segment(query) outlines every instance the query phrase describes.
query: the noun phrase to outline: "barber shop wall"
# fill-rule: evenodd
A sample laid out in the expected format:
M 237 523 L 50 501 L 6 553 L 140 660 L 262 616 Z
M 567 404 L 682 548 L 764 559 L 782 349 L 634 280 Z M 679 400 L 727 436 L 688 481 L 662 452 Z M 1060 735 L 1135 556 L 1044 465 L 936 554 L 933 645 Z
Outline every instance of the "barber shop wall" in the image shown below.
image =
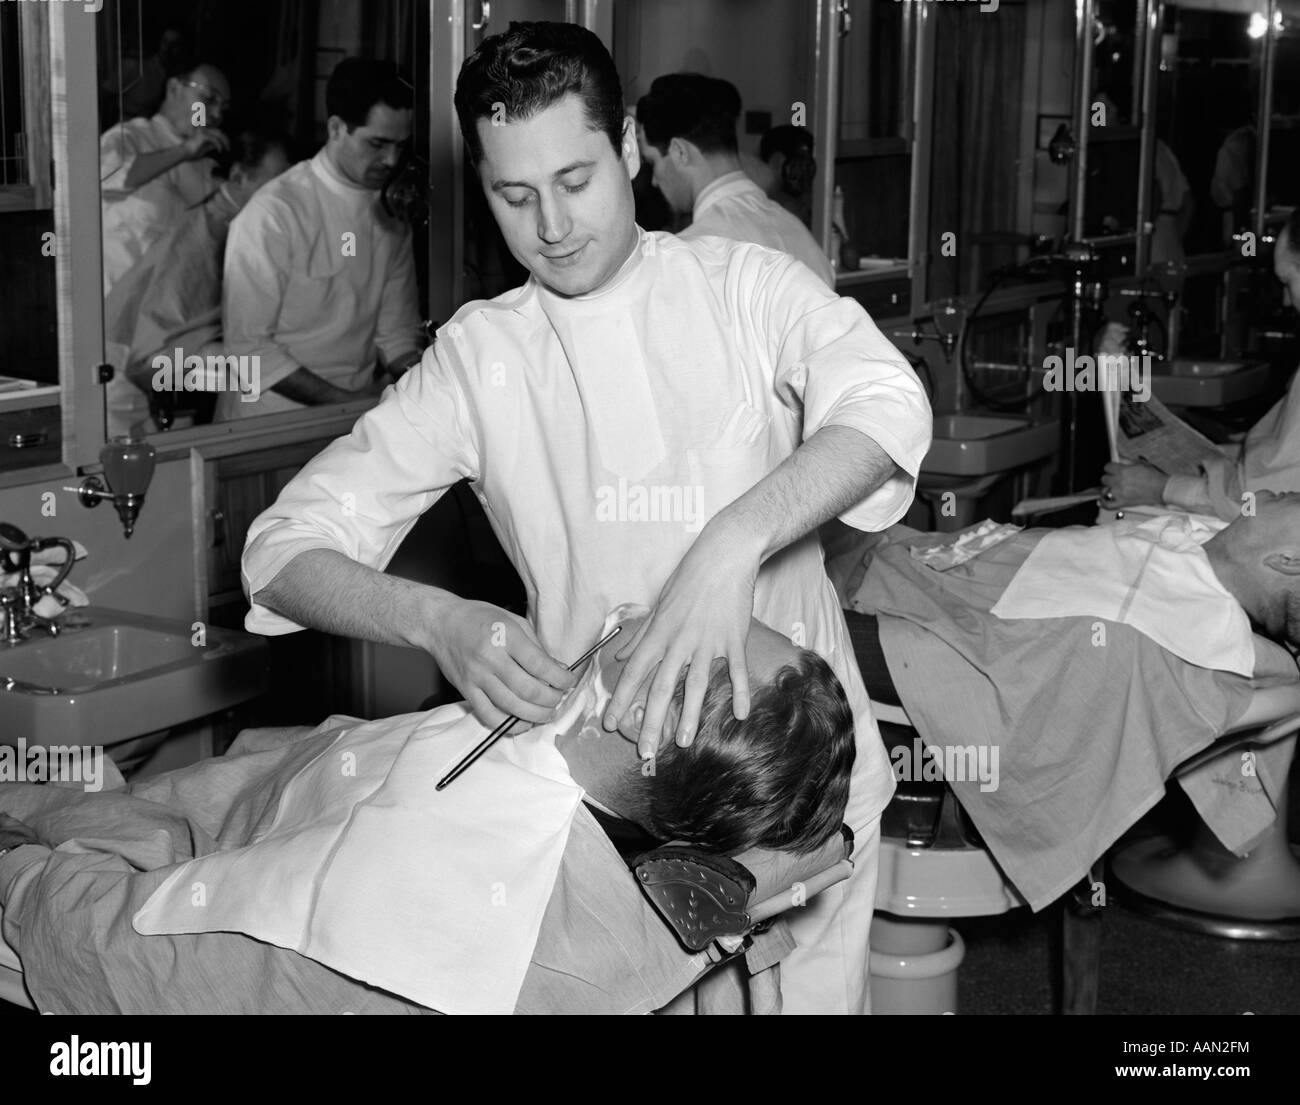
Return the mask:
M 188 459 L 159 463 L 131 539 L 124 538 L 120 521 L 111 503 L 88 509 L 82 506 L 74 494 L 60 489 L 79 482 L 74 478 L 0 490 L 0 520 L 16 525 L 30 536 L 63 536 L 80 542 L 88 552 L 73 570 L 68 580 L 87 593 L 94 604 L 188 621 L 194 618 L 194 564 Z

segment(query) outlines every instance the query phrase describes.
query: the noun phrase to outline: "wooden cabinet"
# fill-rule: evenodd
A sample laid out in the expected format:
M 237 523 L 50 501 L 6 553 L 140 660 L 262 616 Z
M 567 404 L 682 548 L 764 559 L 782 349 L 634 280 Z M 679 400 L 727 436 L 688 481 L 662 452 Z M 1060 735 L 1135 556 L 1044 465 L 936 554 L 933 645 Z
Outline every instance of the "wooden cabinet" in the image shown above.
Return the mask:
M 251 522 L 275 499 L 300 468 L 333 439 L 319 438 L 227 455 L 213 455 L 215 451 L 192 452 L 193 519 L 196 556 L 196 608 L 211 625 L 242 630 L 249 607 L 241 586 L 240 559 Z M 218 751 L 242 728 L 253 726 L 315 724 L 334 713 L 357 713 L 359 656 L 357 642 L 312 630 L 270 637 L 271 690 L 230 714 L 218 739 Z

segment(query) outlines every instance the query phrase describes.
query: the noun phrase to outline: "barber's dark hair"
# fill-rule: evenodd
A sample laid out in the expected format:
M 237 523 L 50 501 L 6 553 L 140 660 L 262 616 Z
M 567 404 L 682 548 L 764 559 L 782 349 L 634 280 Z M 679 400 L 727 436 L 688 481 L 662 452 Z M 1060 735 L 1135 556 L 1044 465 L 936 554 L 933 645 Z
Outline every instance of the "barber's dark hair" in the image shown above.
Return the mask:
M 844 818 L 855 751 L 854 717 L 845 693 L 826 661 L 814 652 L 802 649 L 797 659 L 783 667 L 768 684 L 754 691 L 748 718 L 737 721 L 732 712 L 732 691 L 725 660 L 714 661 L 696 736 L 689 748 L 665 744 L 653 759 L 654 773 L 643 779 L 631 777 L 621 790 L 622 810 L 661 840 L 685 841 L 712 852 L 733 856 L 754 847 L 799 853 L 813 852 L 839 831 Z M 685 682 L 679 681 L 675 700 L 679 708 Z
M 395 110 L 413 109 L 413 93 L 397 66 L 393 62 L 356 58 L 345 58 L 337 64 L 331 73 L 326 88 L 326 107 L 328 115 L 337 116 L 345 121 L 349 132 L 365 124 L 372 107 L 381 103 Z
M 736 152 L 738 148 L 736 130 L 742 104 L 738 91 L 730 82 L 696 73 L 676 73 L 660 76 L 654 80 L 648 93 L 640 98 L 637 105 L 637 120 L 644 131 L 646 141 L 663 153 L 675 136 L 694 143 L 703 153 Z
M 625 112 L 621 84 L 614 62 L 598 36 L 577 24 L 545 22 L 512 22 L 505 32 L 485 39 L 463 64 L 457 81 L 454 102 L 463 136 L 473 164 L 480 162 L 483 153 L 476 123 L 482 118 L 499 118 L 505 122 L 529 119 L 571 93 L 581 98 L 590 128 L 605 133 L 616 152 L 620 152 Z

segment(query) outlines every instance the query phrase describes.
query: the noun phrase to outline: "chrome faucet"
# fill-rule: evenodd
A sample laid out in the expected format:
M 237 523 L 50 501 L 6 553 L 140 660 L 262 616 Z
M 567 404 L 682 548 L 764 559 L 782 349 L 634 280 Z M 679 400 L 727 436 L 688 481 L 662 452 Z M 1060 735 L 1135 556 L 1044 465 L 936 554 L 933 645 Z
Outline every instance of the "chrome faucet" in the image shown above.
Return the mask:
M 45 618 L 35 613 L 35 605 L 46 595 L 51 595 L 65 608 L 69 601 L 57 592 L 69 574 L 75 559 L 75 547 L 69 539 L 57 537 L 45 538 L 29 538 L 20 528 L 8 523 L 0 523 L 0 572 L 7 574 L 17 573 L 17 586 L 0 589 L 0 641 L 11 644 L 24 639 L 34 629 L 42 629 L 51 636 L 57 636 L 61 628 L 56 620 Z M 44 586 L 36 584 L 31 575 L 32 554 L 54 547 L 63 548 L 66 557 L 53 580 Z

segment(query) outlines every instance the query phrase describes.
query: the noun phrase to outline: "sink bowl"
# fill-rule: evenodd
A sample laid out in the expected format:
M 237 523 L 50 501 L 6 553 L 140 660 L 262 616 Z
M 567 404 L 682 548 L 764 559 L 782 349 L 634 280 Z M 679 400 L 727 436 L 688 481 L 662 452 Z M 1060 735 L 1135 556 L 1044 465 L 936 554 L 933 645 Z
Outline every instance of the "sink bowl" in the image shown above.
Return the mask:
M 1059 443 L 1060 429 L 1055 422 L 1034 423 L 1016 416 L 969 413 L 950 413 L 934 417 L 934 436 L 931 448 L 922 464 L 922 472 L 941 475 L 976 477 L 1012 470 L 1050 456 Z
M 92 606 L 70 609 L 61 617 L 62 633 L 52 639 L 38 632 L 29 640 L 0 647 L 0 743 L 11 744 L 24 737 L 29 744 L 81 744 L 106 745 L 189 722 L 255 697 L 268 683 L 267 643 L 261 638 L 234 630 L 206 627 L 201 644 L 195 642 L 190 624 Z
M 1267 363 L 1185 359 L 1154 366 L 1151 373 L 1152 393 L 1164 403 L 1175 406 L 1194 407 L 1219 407 L 1254 397 L 1269 385 L 1269 371 Z
M 6 679 L 69 693 L 91 691 L 98 685 L 169 665 L 189 658 L 194 649 L 189 638 L 174 633 L 126 625 L 99 625 L 56 638 L 30 641 L 26 647 L 11 649 L 0 661 L 0 676 Z

